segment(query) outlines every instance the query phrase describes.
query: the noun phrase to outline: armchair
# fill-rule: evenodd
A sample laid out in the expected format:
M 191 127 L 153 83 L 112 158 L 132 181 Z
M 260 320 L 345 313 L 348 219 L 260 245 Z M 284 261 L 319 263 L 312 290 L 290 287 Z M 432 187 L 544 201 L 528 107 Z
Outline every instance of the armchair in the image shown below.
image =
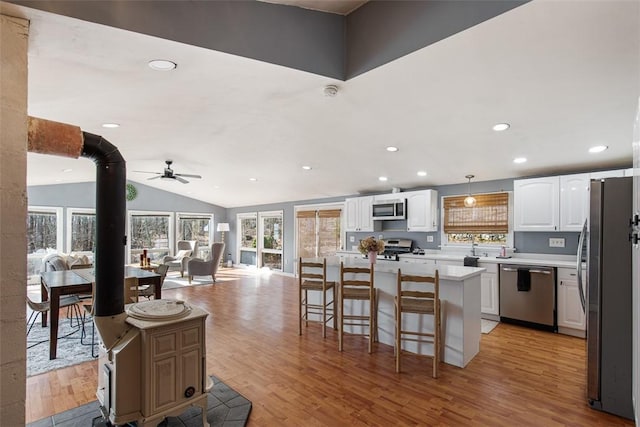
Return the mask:
M 194 240 L 190 241 L 185 240 L 181 240 L 177 242 L 177 252 L 175 256 L 168 255 L 163 257 L 162 264 L 166 264 L 170 267 L 176 267 L 180 268 L 181 277 L 183 277 L 186 269 L 187 263 L 189 259 L 193 254 L 197 253 L 197 241 Z
M 224 252 L 225 244 L 222 242 L 217 242 L 212 244 L 210 255 L 206 261 L 198 258 L 189 258 L 187 265 L 187 269 L 190 284 L 194 275 L 202 276 L 211 275 L 214 283 L 216 280 L 215 275 L 217 272 L 220 260 Z

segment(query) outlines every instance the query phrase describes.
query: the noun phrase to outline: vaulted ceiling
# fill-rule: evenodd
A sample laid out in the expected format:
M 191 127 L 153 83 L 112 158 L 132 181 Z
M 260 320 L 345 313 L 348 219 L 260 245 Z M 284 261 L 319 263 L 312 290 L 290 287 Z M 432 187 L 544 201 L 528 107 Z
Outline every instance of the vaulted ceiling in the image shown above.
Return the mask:
M 32 8 L 39 2 L 1 2 L 2 12 L 31 19 L 29 42 L 29 115 L 79 125 L 83 130 L 102 135 L 119 148 L 127 161 L 128 179 L 226 207 L 232 207 L 387 191 L 466 182 L 465 175 L 474 173 L 476 181 L 631 166 L 633 127 L 640 91 L 640 4 L 634 1 L 568 1 L 534 0 L 462 29 L 454 28 L 448 34 L 416 49 L 400 44 L 429 32 L 418 18 L 405 17 L 405 27 L 368 26 L 375 7 L 387 9 L 374 16 L 391 18 L 408 2 L 332 2 L 348 8 L 323 12 L 298 8 L 286 0 L 259 4 L 264 22 L 235 22 L 231 8 L 223 22 L 206 16 L 190 21 L 177 10 L 156 35 L 141 34 L 137 26 L 152 26 L 152 18 L 133 20 L 120 28 Z M 273 28 L 260 28 L 277 14 L 294 10 L 298 35 L 325 18 L 330 29 L 337 18 L 343 27 L 361 30 L 340 36 L 347 54 L 336 59 L 321 48 L 327 44 L 320 32 L 307 40 L 280 40 L 260 48 L 260 34 L 278 34 Z M 92 162 L 28 154 L 28 185 L 91 181 L 95 175 Z M 175 172 L 203 175 L 187 184 L 148 179 L 151 175 L 132 171 L 162 171 L 165 159 L 172 159 Z M 220 30 L 209 46 L 179 39 L 191 22 L 194 29 Z M 159 57 L 179 64 L 175 71 L 152 71 L 146 63 Z M 72 2 L 85 8 L 113 7 L 114 2 L 95 2 Z M 223 50 L 232 42 L 237 49 L 253 49 L 254 57 Z M 344 59 L 345 77 L 320 70 L 328 65 L 338 69 Z M 505 132 L 493 132 L 492 125 L 505 121 L 512 126 Z M 366 57 L 349 50 L 351 45 L 371 49 Z M 595 144 L 609 147 L 599 155 L 587 152 Z M 327 85 L 337 86 L 336 96 L 325 96 Z M 119 123 L 119 129 L 102 128 L 108 122 Z M 119 19 L 119 15 L 102 13 L 103 19 Z M 255 58 L 268 51 L 274 60 Z M 526 163 L 513 163 L 515 157 L 527 157 Z M 447 2 L 424 2 L 435 8 Z M 127 2 L 115 2 L 121 13 Z M 398 147 L 398 152 L 387 152 L 388 145 Z M 301 6 L 316 10 L 311 1 Z M 395 57 L 385 56 L 389 52 L 402 52 Z M 253 40 L 246 28 L 255 28 Z

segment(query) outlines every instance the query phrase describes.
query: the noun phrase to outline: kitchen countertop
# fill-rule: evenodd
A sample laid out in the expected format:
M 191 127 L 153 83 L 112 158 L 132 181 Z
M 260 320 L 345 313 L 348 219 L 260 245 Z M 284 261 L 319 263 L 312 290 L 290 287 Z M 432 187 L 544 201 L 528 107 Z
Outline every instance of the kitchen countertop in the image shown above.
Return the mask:
M 478 263 L 487 263 L 500 264 L 545 266 L 576 269 L 576 257 L 572 255 L 560 255 L 542 254 L 518 253 L 509 258 L 499 258 L 488 256 L 489 257 L 479 256 Z M 427 250 L 424 255 L 408 254 L 404 254 L 400 255 L 400 259 L 428 259 L 448 261 L 458 261 L 463 262 L 465 256 L 471 256 L 463 253 L 449 253 L 433 250 Z M 359 252 L 349 251 L 339 251 L 338 254 L 352 255 L 355 254 L 360 255 Z M 382 261 L 385 262 L 395 262 L 393 261 Z
M 421 264 L 407 263 L 399 263 L 395 261 L 385 260 L 378 260 L 374 268 L 375 272 L 389 273 L 396 275 L 400 267 L 404 273 L 413 274 L 433 274 L 436 269 L 434 266 L 429 266 Z M 440 278 L 448 280 L 461 281 L 479 274 L 485 271 L 485 268 L 479 267 L 449 266 L 437 266 Z M 369 266 L 369 259 L 361 259 L 357 258 L 343 261 L 345 266 Z M 340 262 L 340 257 L 327 257 L 327 266 L 338 266 Z

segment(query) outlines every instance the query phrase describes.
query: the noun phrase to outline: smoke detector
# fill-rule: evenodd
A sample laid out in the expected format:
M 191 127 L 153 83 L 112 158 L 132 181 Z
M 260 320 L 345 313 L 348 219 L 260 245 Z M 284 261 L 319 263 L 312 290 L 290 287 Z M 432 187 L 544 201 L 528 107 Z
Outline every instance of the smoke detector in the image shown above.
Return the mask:
M 324 95 L 328 97 L 334 97 L 337 95 L 338 91 L 338 87 L 335 85 L 326 85 L 324 89 Z

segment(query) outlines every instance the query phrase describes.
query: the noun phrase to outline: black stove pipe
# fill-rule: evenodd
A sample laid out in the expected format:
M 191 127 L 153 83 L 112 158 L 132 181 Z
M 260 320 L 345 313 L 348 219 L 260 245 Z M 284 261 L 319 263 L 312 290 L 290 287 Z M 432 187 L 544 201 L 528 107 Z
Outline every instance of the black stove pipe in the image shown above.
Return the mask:
M 82 131 L 84 140 L 81 156 L 92 159 L 96 165 L 97 170 L 96 179 L 96 237 L 94 262 L 96 287 L 95 285 L 94 316 L 110 316 L 119 314 L 124 312 L 124 290 L 123 283 L 124 275 L 126 235 L 125 231 L 126 209 L 126 162 L 116 147 L 100 136 Z

